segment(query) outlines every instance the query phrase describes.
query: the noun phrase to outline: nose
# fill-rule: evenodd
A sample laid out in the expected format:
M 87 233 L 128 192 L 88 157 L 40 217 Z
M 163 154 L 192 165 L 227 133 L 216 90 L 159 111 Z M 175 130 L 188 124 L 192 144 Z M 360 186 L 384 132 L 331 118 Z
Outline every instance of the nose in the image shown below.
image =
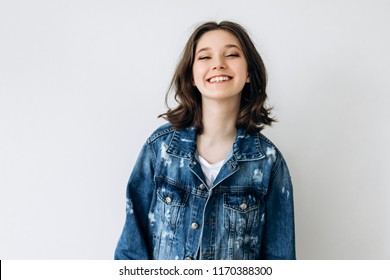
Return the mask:
M 225 69 L 226 67 L 226 65 L 223 59 L 223 58 L 218 57 L 216 58 L 215 58 L 212 69 Z

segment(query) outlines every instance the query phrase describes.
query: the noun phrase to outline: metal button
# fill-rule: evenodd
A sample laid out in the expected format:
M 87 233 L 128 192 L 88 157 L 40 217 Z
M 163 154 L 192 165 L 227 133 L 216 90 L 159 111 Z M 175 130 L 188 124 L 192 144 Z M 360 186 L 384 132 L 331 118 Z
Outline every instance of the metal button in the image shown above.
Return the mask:
M 192 229 L 198 229 L 199 225 L 196 223 L 192 223 L 191 225 Z
M 242 203 L 240 206 L 241 210 L 246 210 L 247 208 L 247 204 L 246 203 Z
M 185 260 L 192 260 L 192 258 L 190 257 L 186 257 Z
M 167 196 L 165 200 L 167 204 L 170 204 L 172 200 L 171 199 L 169 196 L 168 197 Z
M 198 187 L 202 190 L 205 189 L 205 185 L 203 184 L 202 184 Z

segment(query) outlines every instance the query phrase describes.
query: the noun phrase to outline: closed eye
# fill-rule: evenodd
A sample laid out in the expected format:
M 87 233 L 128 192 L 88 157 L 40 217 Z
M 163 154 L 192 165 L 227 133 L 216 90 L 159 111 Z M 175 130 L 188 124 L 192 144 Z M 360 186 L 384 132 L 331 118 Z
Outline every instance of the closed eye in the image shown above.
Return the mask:
M 210 57 L 208 56 L 202 56 L 197 59 L 201 60 L 210 59 Z
M 230 53 L 225 55 L 227 57 L 239 57 L 239 54 L 234 53 Z

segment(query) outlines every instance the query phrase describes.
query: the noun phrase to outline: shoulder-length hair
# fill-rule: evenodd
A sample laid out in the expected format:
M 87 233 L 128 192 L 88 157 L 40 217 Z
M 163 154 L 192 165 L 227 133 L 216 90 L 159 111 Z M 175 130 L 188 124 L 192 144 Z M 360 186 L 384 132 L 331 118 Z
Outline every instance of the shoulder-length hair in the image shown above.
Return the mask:
M 245 84 L 242 93 L 240 104 L 240 109 L 237 117 L 236 128 L 242 127 L 250 133 L 255 133 L 262 130 L 265 125 L 270 125 L 276 120 L 270 116 L 270 108 L 267 108 L 265 104 L 267 97 L 266 91 L 267 75 L 263 61 L 246 31 L 241 25 L 228 21 L 223 21 L 218 24 L 217 22 L 207 22 L 197 27 L 187 42 L 177 66 L 170 84 L 166 97 L 165 102 L 168 108 L 166 113 L 159 115 L 171 123 L 175 129 L 187 128 L 192 126 L 196 128 L 199 134 L 203 133 L 202 110 L 202 104 L 201 95 L 198 89 L 193 84 L 193 74 L 192 69 L 194 61 L 196 46 L 203 34 L 210 31 L 217 30 L 223 30 L 231 33 L 239 40 L 248 65 L 248 71 L 250 82 Z M 175 100 L 179 105 L 175 108 L 171 109 L 168 104 L 169 93 L 173 91 Z

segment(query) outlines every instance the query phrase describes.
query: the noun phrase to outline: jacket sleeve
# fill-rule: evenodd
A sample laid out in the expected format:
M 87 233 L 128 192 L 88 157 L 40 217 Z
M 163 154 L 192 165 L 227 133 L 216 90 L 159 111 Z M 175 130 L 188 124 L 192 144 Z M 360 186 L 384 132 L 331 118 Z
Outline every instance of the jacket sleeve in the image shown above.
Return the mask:
M 155 187 L 154 180 L 154 168 L 155 156 L 150 144 L 144 144 L 144 145 L 134 167 L 127 186 L 126 197 L 126 221 L 115 251 L 114 259 L 131 259 L 136 260 L 151 259 L 152 257 L 151 250 L 152 246 L 148 227 L 149 223 L 148 215 Z
M 265 199 L 265 220 L 261 253 L 263 259 L 296 259 L 295 246 L 294 210 L 293 199 L 293 191 L 291 179 L 286 162 L 280 154 L 275 164 L 269 187 Z

